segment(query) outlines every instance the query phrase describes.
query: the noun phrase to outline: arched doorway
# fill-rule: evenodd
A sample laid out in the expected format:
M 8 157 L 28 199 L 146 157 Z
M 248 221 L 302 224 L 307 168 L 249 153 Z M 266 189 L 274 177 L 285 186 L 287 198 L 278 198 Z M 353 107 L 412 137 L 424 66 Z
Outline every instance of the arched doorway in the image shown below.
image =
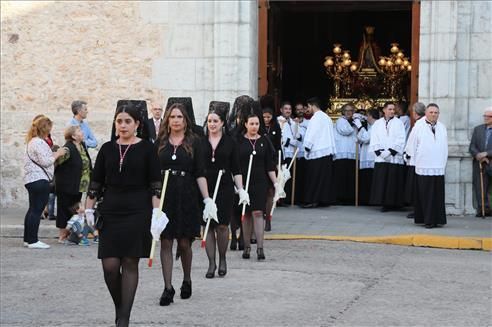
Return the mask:
M 273 1 L 261 0 L 259 6 L 259 95 L 270 94 L 275 98 L 277 104 L 284 99 L 292 101 L 304 100 L 311 96 L 318 96 L 325 101 L 329 99 L 333 89 L 333 81 L 326 75 L 323 65 L 324 58 L 332 53 L 333 43 L 341 43 L 344 49 L 349 50 L 353 58 L 357 58 L 362 40 L 365 26 L 373 26 L 375 30 L 375 40 L 384 56 L 389 52 L 391 42 L 397 42 L 407 55 L 411 57 L 412 70 L 406 91 L 406 99 L 411 102 L 417 101 L 418 79 L 418 60 L 420 3 L 416 1 L 384 1 L 354 1 L 350 2 L 334 1 Z

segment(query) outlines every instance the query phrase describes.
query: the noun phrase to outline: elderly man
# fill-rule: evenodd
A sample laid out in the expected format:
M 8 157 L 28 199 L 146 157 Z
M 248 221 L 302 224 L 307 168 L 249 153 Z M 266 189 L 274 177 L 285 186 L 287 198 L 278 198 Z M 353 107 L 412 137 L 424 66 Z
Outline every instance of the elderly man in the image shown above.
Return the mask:
M 483 116 L 484 120 L 484 124 L 475 127 L 472 136 L 471 142 L 468 150 L 473 157 L 473 186 L 478 206 L 476 217 L 491 216 L 491 205 L 488 193 L 489 188 L 492 183 L 492 111 L 492 106 L 485 109 Z M 485 213 L 482 213 L 482 198 L 484 201 L 483 205 L 485 209 Z M 480 178 L 480 164 L 482 169 L 482 178 Z
M 305 196 L 303 208 L 315 208 L 320 204 L 329 205 L 333 203 L 335 199 L 333 180 L 333 169 L 332 160 L 336 150 L 334 141 L 333 126 L 331 118 L 320 109 L 320 102 L 318 98 L 312 98 L 307 101 L 309 114 L 313 113 L 307 128 L 303 145 L 305 151 L 306 165 Z
M 74 116 L 69 122 L 68 125 L 79 126 L 84 134 L 84 141 L 85 145 L 89 148 L 96 148 L 98 143 L 88 124 L 85 120 L 88 114 L 87 103 L 84 101 L 77 100 L 72 102 L 71 107 L 72 112 Z
M 384 117 L 381 118 L 374 123 L 371 133 L 369 150 L 375 153 L 375 163 L 372 182 L 370 203 L 373 205 L 382 205 L 381 211 L 385 212 L 403 207 L 404 203 L 404 187 L 405 173 L 403 163 L 403 153 L 405 145 L 405 130 L 403 122 L 399 119 L 395 117 L 395 105 L 391 102 L 386 102 L 383 108 Z
M 425 113 L 425 119 L 414 127 L 414 146 L 408 149 L 410 157 L 415 157 L 416 191 L 414 204 L 415 212 L 415 216 L 414 220 L 416 224 L 425 224 L 425 228 L 432 228 L 446 224 L 445 199 L 445 186 L 444 177 L 448 154 L 447 132 L 445 126 L 438 121 L 439 113 L 439 109 L 438 105 L 434 103 L 430 103 L 427 107 Z
M 426 108 L 424 103 L 418 102 L 413 105 L 412 115 L 415 121 L 415 124 L 409 135 L 405 149 L 404 158 L 408 168 L 407 172 L 405 190 L 405 201 L 407 205 L 413 205 L 413 200 L 416 192 L 415 185 L 415 157 L 410 157 L 409 152 L 414 152 L 415 142 L 415 136 L 414 138 L 416 127 L 424 121 L 420 119 L 425 116 L 425 112 Z M 410 219 L 414 219 L 415 215 L 413 211 L 406 216 Z
M 362 128 L 362 124 L 360 118 L 354 118 L 355 106 L 349 103 L 343 105 L 341 109 L 342 115 L 335 123 L 334 133 L 336 148 L 336 154 L 334 160 L 334 179 L 337 186 L 337 203 L 346 205 L 349 204 L 354 204 L 355 198 L 355 163 L 356 151 L 357 133 Z
M 156 102 L 152 102 L 151 105 L 151 111 L 152 117 L 148 119 L 149 135 L 149 136 L 153 143 L 157 139 L 162 121 L 163 107 Z

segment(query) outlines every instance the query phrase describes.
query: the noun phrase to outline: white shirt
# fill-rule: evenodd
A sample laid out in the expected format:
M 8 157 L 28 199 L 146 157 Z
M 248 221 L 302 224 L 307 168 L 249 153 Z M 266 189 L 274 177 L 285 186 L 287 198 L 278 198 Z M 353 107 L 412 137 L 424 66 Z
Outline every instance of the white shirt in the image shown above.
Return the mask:
M 415 157 L 414 155 L 410 156 L 410 155 L 410 153 L 415 153 L 415 132 L 420 124 L 425 121 L 425 117 L 424 119 L 420 118 L 415 122 L 414 126 L 410 132 L 405 148 L 404 155 L 407 155 L 411 157 L 408 163 L 409 166 L 415 166 Z
M 371 134 L 372 126 L 368 122 L 367 128 L 361 128 L 357 134 L 357 139 L 360 144 L 359 159 L 359 169 L 370 169 L 374 168 L 375 155 L 373 151 L 369 151 L 370 136 Z
M 40 180 L 46 180 L 48 181 L 53 179 L 55 158 L 51 149 L 47 143 L 42 139 L 38 137 L 34 137 L 27 145 L 26 153 L 24 155 L 24 184 L 26 184 Z M 34 160 L 38 165 L 33 162 Z
M 304 120 L 300 123 L 299 124 L 299 133 L 301 137 L 301 141 L 298 141 L 298 151 L 297 158 L 304 158 L 305 153 L 304 148 L 304 142 L 307 129 L 309 124 L 309 120 L 305 119 L 302 119 Z
M 431 124 L 425 121 L 423 117 L 423 122 L 416 127 L 415 136 L 415 153 L 409 153 L 410 156 L 415 156 L 415 171 L 417 175 L 432 176 L 442 176 L 445 174 L 445 170 L 448 154 L 447 131 L 443 123 L 437 122 L 434 127 L 434 132 L 433 134 Z
M 293 158 L 296 148 L 303 144 L 298 140 L 301 136 L 299 132 L 299 126 L 292 118 L 286 119 L 284 118 L 281 125 L 282 129 L 282 136 L 281 140 L 283 152 L 285 158 Z
M 327 156 L 334 155 L 336 152 L 336 148 L 334 140 L 333 123 L 330 117 L 319 109 L 311 118 L 305 136 L 303 145 L 306 150 L 307 147 L 310 151 L 305 151 L 305 156 L 306 160 L 312 160 Z
M 410 119 L 410 117 L 406 115 L 402 115 L 404 116 L 400 116 L 399 118 L 403 123 L 405 128 L 405 132 L 406 138 L 408 138 L 411 126 Z
M 378 150 L 387 150 L 391 149 L 397 152 L 396 156 L 390 155 L 386 160 L 381 156 L 375 156 L 375 163 L 381 163 L 385 162 L 395 164 L 404 164 L 403 155 L 405 144 L 405 129 L 401 120 L 395 117 L 387 121 L 384 117 L 377 120 L 372 127 L 369 149 L 369 151 L 374 152 Z
M 337 120 L 335 124 L 334 133 L 336 148 L 336 154 L 334 160 L 341 159 L 355 159 L 355 150 L 357 138 L 357 128 L 354 128 L 344 116 L 342 116 Z

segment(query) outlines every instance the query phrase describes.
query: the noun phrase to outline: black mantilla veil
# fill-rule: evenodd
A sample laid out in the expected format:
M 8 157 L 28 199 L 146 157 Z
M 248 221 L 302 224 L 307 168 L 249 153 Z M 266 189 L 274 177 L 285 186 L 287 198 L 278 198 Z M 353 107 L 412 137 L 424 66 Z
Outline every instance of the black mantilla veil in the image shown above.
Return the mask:
M 144 100 L 118 100 L 116 107 L 115 114 L 116 116 L 116 113 L 120 107 L 125 106 L 136 109 L 138 113 L 140 123 L 137 132 L 137 137 L 147 140 L 151 141 L 148 124 L 148 119 L 147 102 Z M 111 136 L 111 140 L 113 141 L 117 139 L 116 130 L 113 122 Z
M 260 128 L 259 132 L 262 136 L 265 131 L 265 127 L 262 116 L 262 112 L 261 107 L 259 101 L 255 101 L 251 96 L 243 95 L 236 98 L 234 102 L 231 114 L 229 116 L 229 129 L 234 132 L 237 137 L 237 133 L 242 134 L 245 132 L 244 124 L 250 114 L 256 114 L 259 118 L 260 124 Z
M 224 123 L 224 127 L 223 127 L 226 134 L 229 134 L 228 121 L 228 117 L 230 109 L 230 103 L 228 102 L 216 101 L 211 101 L 209 104 L 209 108 L 207 116 L 205 119 L 204 125 L 203 127 L 206 135 L 208 134 L 207 127 L 207 122 L 208 114 L 213 113 L 217 114 L 221 119 Z
M 169 97 L 167 103 L 165 112 L 167 112 L 172 105 L 176 103 L 181 103 L 179 104 L 185 105 L 184 106 L 189 117 L 192 123 L 193 124 L 192 129 L 194 133 L 200 136 L 204 136 L 204 132 L 201 126 L 197 125 L 196 122 L 193 108 L 192 99 L 191 97 Z
M 193 124 L 196 124 L 194 112 L 192 102 L 192 98 L 190 97 L 170 97 L 168 99 L 165 112 L 167 112 L 172 105 L 176 103 L 180 103 L 183 104 L 190 119 Z

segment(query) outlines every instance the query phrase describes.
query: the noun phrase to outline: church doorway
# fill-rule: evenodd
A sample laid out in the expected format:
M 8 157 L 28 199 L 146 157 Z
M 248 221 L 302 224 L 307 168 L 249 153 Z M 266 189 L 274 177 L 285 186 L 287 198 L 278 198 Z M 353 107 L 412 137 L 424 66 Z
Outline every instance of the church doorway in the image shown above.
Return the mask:
M 402 92 L 405 99 L 412 102 L 417 100 L 418 47 L 420 6 L 419 2 L 401 1 L 274 1 L 260 0 L 259 5 L 259 96 L 268 94 L 274 97 L 277 109 L 281 100 L 304 101 L 311 96 L 318 96 L 327 106 L 334 95 L 334 80 L 327 75 L 324 65 L 326 56 L 333 56 L 334 44 L 341 44 L 342 49 L 349 51 L 353 62 L 356 62 L 361 51 L 366 27 L 371 26 L 374 32 L 374 42 L 380 53 L 374 53 L 376 62 L 380 61 L 378 55 L 389 56 L 392 43 L 396 43 L 410 61 L 411 71 L 407 75 Z

